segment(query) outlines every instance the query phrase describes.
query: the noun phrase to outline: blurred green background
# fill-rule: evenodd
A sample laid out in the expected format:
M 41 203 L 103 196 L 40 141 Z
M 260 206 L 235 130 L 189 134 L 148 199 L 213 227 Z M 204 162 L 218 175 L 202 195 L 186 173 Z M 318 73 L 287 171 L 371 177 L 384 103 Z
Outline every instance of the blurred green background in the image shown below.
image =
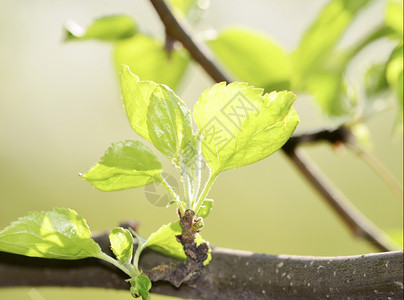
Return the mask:
M 99 16 L 124 13 L 134 17 L 143 31 L 163 36 L 163 27 L 148 1 L 136 0 L 107 1 L 103 0 L 72 1 L 58 0 L 0 0 L 0 7 L 0 184 L 0 229 L 31 210 L 49 210 L 55 207 L 69 207 L 84 216 L 93 231 L 105 231 L 126 219 L 140 220 L 140 233 L 145 236 L 176 217 L 175 209 L 154 207 L 145 199 L 144 188 L 118 192 L 104 193 L 96 190 L 78 176 L 79 172 L 86 172 L 102 155 L 111 142 L 138 138 L 130 127 L 122 106 L 117 78 L 114 69 L 110 45 L 91 41 L 84 43 L 63 43 L 63 26 L 69 18 L 85 26 Z M 361 254 L 376 251 L 372 245 L 352 235 L 344 224 L 309 185 L 282 153 L 276 153 L 271 157 L 248 167 L 227 171 L 217 179 L 209 197 L 215 199 L 214 209 L 206 221 L 203 235 L 212 245 L 264 253 L 328 256 Z M 220 29 L 230 25 L 244 25 L 264 32 L 289 51 L 295 48 L 303 32 L 327 1 L 323 0 L 224 1 L 213 1 L 203 20 L 198 26 L 200 30 Z M 321 144 L 304 148 L 334 183 L 368 218 L 386 231 L 402 229 L 403 203 L 370 168 L 349 151 L 337 153 L 328 145 Z M 374 153 L 402 183 L 403 155 L 402 139 L 392 134 L 396 113 L 394 107 L 367 120 L 374 142 Z M 20 288 L 16 289 L 0 289 L 0 299 L 72 299 L 130 299 L 129 292 L 90 289 Z M 300 96 L 295 106 L 301 119 L 297 132 L 305 132 L 323 128 L 331 128 L 336 124 L 324 118 L 308 97 Z M 213 83 L 198 66 L 193 65 L 188 71 L 185 79 L 176 91 L 191 108 L 202 91 Z M 342 44 L 349 44 L 383 18 L 384 1 L 376 1 L 358 19 L 342 40 Z M 366 51 L 355 64 L 359 72 L 377 58 L 388 55 L 391 45 L 387 41 L 376 44 L 371 51 Z M 155 295 L 153 299 L 172 299 Z

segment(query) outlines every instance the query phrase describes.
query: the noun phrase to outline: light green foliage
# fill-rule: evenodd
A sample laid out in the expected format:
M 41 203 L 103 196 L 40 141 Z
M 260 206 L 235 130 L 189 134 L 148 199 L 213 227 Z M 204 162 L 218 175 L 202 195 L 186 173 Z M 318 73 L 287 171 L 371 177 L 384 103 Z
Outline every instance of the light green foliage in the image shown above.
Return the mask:
M 116 227 L 110 232 L 109 237 L 111 248 L 118 260 L 127 265 L 131 261 L 133 252 L 133 238 L 130 232 L 126 229 L 120 227 Z
M 94 39 L 106 41 L 115 41 L 129 38 L 135 35 L 137 31 L 137 27 L 134 21 L 131 17 L 123 15 L 118 15 L 114 16 L 108 16 L 97 19 L 86 29 L 82 28 L 77 24 L 71 21 L 66 25 L 66 40 L 81 40 Z
M 19 219 L 0 232 L 0 251 L 34 257 L 72 260 L 99 256 L 101 252 L 100 248 L 91 237 L 89 228 L 84 219 L 73 210 L 64 208 L 56 208 L 52 211 L 32 212 L 26 216 Z
M 267 157 L 282 147 L 294 131 L 298 123 L 298 117 L 292 106 L 296 98 L 295 94 L 288 92 L 274 92 L 262 95 L 263 90 L 247 85 L 249 84 L 236 82 L 228 85 L 224 83 L 217 84 L 203 92 L 195 106 L 194 113 L 194 118 L 203 136 L 202 147 L 202 153 L 213 174 L 217 174 L 225 170 L 244 166 L 255 162 Z
M 364 82 L 364 86 L 366 94 L 368 98 L 372 98 L 373 96 L 377 95 L 386 91 L 388 87 L 386 76 L 386 64 L 384 63 L 379 63 L 372 65 L 367 71 L 365 75 Z
M 182 260 L 185 260 L 186 258 L 182 245 L 177 241 L 176 236 L 182 234 L 182 229 L 178 221 L 161 226 L 156 232 L 155 232 L 150 235 L 148 239 L 144 239 L 139 236 L 135 233 L 139 244 L 138 247 L 142 250 L 148 247 L 165 255 Z M 195 240 L 198 245 L 205 242 L 198 233 Z
M 346 114 L 348 109 L 344 91 L 344 83 L 343 74 L 350 59 L 355 53 L 337 53 L 333 52 L 334 49 L 341 37 L 355 17 L 365 5 L 372 1 L 370 0 L 359 0 L 355 1 L 345 0 L 333 0 L 324 8 L 310 27 L 303 36 L 297 49 L 293 55 L 293 81 L 292 89 L 297 90 L 305 90 L 312 94 L 323 112 L 331 116 L 337 116 Z
M 199 217 L 206 218 L 209 214 L 212 209 L 214 204 L 214 200 L 210 199 L 205 199 L 202 203 L 202 204 L 198 212 L 197 211 L 197 216 Z
M 147 125 L 150 138 L 154 146 L 161 152 L 170 158 L 178 157 L 180 151 L 193 136 L 190 114 L 184 103 L 176 96 L 172 90 L 165 86 L 159 85 L 152 92 L 147 115 Z
M 173 91 L 166 86 L 157 84 L 151 81 L 140 81 L 138 77 L 132 73 L 127 66 L 122 66 L 121 71 L 121 84 L 122 94 L 126 112 L 130 123 L 133 130 L 141 136 L 152 143 L 157 149 L 170 158 L 177 157 L 182 149 L 193 136 L 190 113 L 185 105 Z
M 386 9 L 385 20 L 386 25 L 393 29 L 394 31 L 393 37 L 395 38 L 402 39 L 403 37 L 403 0 L 388 0 Z
M 233 27 L 220 32 L 216 38 L 208 41 L 208 44 L 220 62 L 234 75 L 237 80 L 244 81 L 258 87 L 264 88 L 267 92 L 275 90 L 283 90 L 289 88 L 290 72 L 290 64 L 289 57 L 281 47 L 262 34 L 246 29 L 237 27 Z
M 185 16 L 195 7 L 197 7 L 198 0 L 170 0 L 166 2 L 168 2 L 170 3 L 174 11 L 178 14 Z
M 138 187 L 152 183 L 162 181 L 161 176 L 162 168 L 161 164 L 149 148 L 139 141 L 135 141 L 127 140 L 128 141 L 114 143 L 108 149 L 105 154 L 95 166 L 90 169 L 87 173 L 81 176 L 95 187 L 103 191 L 112 191 Z
M 152 285 L 150 280 L 147 276 L 141 275 L 138 276 L 129 280 L 129 281 L 131 285 L 130 291 L 133 297 L 135 298 L 142 297 L 142 300 L 147 300 L 151 299 L 151 297 L 149 293 L 149 289 L 150 291 Z
M 399 116 L 401 123 L 403 120 L 403 44 L 402 39 L 397 46 L 393 51 L 389 59 L 387 66 L 386 75 L 387 81 L 391 87 L 395 90 L 398 99 L 399 107 Z
M 188 53 L 183 49 L 175 49 L 169 53 L 164 48 L 163 42 L 146 35 L 138 34 L 131 39 L 123 40 L 115 44 L 114 53 L 114 58 L 117 68 L 120 69 L 122 64 L 128 65 L 132 71 L 136 73 L 140 78 L 142 80 L 152 80 L 157 83 L 164 84 L 174 89 L 176 88 L 182 77 L 189 63 L 190 59 Z

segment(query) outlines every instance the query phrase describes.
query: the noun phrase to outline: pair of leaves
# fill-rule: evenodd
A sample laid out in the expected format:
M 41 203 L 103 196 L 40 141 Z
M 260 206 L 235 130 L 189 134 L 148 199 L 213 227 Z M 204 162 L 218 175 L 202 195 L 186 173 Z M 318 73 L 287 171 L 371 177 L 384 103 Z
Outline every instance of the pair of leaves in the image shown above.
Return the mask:
M 121 74 L 121 83 L 124 105 L 131 127 L 141 136 L 152 143 L 157 149 L 168 157 L 174 160 L 178 159 L 182 151 L 193 137 L 190 114 L 185 105 L 168 87 L 148 81 L 140 81 L 138 77 L 130 72 L 129 67 L 123 66 Z M 161 163 L 148 147 L 141 142 L 128 140 L 128 141 L 115 143 L 110 147 L 100 161 L 88 172 L 82 176 L 95 187 L 104 191 L 112 191 L 138 187 L 163 180 L 161 176 L 162 168 Z
M 178 156 L 180 151 L 193 136 L 190 114 L 185 105 L 173 91 L 166 86 L 157 84 L 149 81 L 140 81 L 138 77 L 131 72 L 128 67 L 122 65 L 121 72 L 121 81 L 122 95 L 127 115 L 132 129 L 145 139 L 153 143 L 156 148 L 164 154 L 171 158 Z
M 103 41 L 112 42 L 114 47 L 114 59 L 117 70 L 119 71 L 122 64 L 127 65 L 139 75 L 142 80 L 150 80 L 167 85 L 174 88 L 179 84 L 189 64 L 190 60 L 188 53 L 182 48 L 175 48 L 168 53 L 165 49 L 163 42 L 154 38 L 139 32 L 135 22 L 131 17 L 124 15 L 118 15 L 104 17 L 97 19 L 86 29 L 72 21 L 68 22 L 65 27 L 66 41 L 81 41 L 93 39 Z

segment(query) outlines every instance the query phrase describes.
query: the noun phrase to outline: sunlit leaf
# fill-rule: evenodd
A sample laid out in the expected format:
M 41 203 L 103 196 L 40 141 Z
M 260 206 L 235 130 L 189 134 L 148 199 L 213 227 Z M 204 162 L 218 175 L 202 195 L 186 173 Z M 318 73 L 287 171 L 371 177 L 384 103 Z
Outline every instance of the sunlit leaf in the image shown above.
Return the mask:
M 143 275 L 139 275 L 134 278 L 131 278 L 129 281 L 131 285 L 130 291 L 133 297 L 137 298 L 142 296 L 142 300 L 147 300 L 151 299 L 149 292 L 149 289 L 150 291 L 152 285 L 150 280 L 147 276 Z
M 168 2 L 170 3 L 174 10 L 176 12 L 184 16 L 185 16 L 195 7 L 197 7 L 198 0 L 169 0 Z
M 386 9 L 385 20 L 386 25 L 393 29 L 395 33 L 393 36 L 395 38 L 402 39 L 403 37 L 403 0 L 388 0 Z
M 114 57 L 117 68 L 120 69 L 122 64 L 129 66 L 131 70 L 139 76 L 141 80 L 151 80 L 157 83 L 166 85 L 173 89 L 175 89 L 183 76 L 190 60 L 186 51 L 182 49 L 175 49 L 169 53 L 165 50 L 163 42 L 142 34 L 138 34 L 130 39 L 124 40 L 116 43 L 114 51 Z
M 71 260 L 89 257 L 96 257 L 102 252 L 99 246 L 91 237 L 91 233 L 85 219 L 72 210 L 64 208 L 56 208 L 52 211 L 32 212 L 26 216 L 19 219 L 0 232 L 0 251 L 34 257 Z
M 333 0 L 323 9 L 316 19 L 303 36 L 297 49 L 293 56 L 293 62 L 295 79 L 293 83 L 295 88 L 304 89 L 305 83 L 315 74 L 318 67 L 322 65 L 329 54 L 334 48 L 349 25 L 361 9 L 372 0 Z
M 289 138 L 295 129 L 299 120 L 292 106 L 297 97 L 292 92 L 274 92 L 262 95 L 263 90 L 252 87 L 245 83 L 236 82 L 228 85 L 224 83 L 217 84 L 203 92 L 195 106 L 194 113 L 194 118 L 203 136 L 202 145 L 202 154 L 215 175 L 224 170 L 244 166 L 255 162 L 267 157 L 282 147 Z
M 190 113 L 183 102 L 176 96 L 172 90 L 165 86 L 159 85 L 152 92 L 147 114 L 147 125 L 149 136 L 154 146 L 161 152 L 170 158 L 178 156 L 183 145 L 184 145 L 193 137 Z
M 198 217 L 206 218 L 209 214 L 212 209 L 214 204 L 214 200 L 210 199 L 205 199 L 202 204 L 200 208 L 198 213 L 197 214 Z
M 208 44 L 218 59 L 232 74 L 237 80 L 244 81 L 257 87 L 263 88 L 268 91 L 289 89 L 290 69 L 289 57 L 282 48 L 263 34 L 242 28 L 235 27 L 229 28 L 219 33 L 217 37 L 208 41 Z
M 398 100 L 399 105 L 400 117 L 401 123 L 403 120 L 403 42 L 401 41 L 393 51 L 391 55 L 387 66 L 386 75 L 387 81 L 391 87 L 395 90 Z
M 112 229 L 109 235 L 110 245 L 111 243 L 111 248 L 118 260 L 124 263 L 130 263 L 132 258 L 133 250 L 133 238 L 129 230 L 119 227 L 115 227 L 117 228 Z
M 144 246 L 145 247 L 149 247 L 156 251 L 164 254 L 181 260 L 185 260 L 186 256 L 182 244 L 177 241 L 176 236 L 182 234 L 182 229 L 178 221 L 161 226 L 156 232 L 151 234 Z M 204 242 L 204 241 L 198 233 L 195 240 L 198 245 Z
M 137 27 L 134 21 L 131 17 L 123 15 L 117 15 L 115 16 L 108 16 L 100 18 L 96 20 L 86 29 L 83 28 L 79 25 L 72 21 L 68 22 L 65 27 L 66 33 L 66 40 L 83 40 L 94 39 L 106 41 L 116 41 L 129 38 L 135 35 L 137 31 Z
M 81 176 L 95 187 L 103 191 L 111 191 L 139 187 L 155 182 L 159 182 L 161 178 L 162 167 L 156 156 L 153 154 L 149 148 L 139 141 L 135 141 L 127 140 L 128 141 L 114 143 L 108 149 L 105 154 L 95 166 L 90 169 L 87 173 Z

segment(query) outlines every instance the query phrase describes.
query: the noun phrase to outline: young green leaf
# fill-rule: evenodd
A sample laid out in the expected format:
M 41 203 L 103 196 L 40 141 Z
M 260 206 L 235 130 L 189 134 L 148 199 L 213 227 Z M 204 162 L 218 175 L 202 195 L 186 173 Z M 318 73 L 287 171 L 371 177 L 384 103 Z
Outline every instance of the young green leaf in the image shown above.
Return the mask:
M 176 239 L 176 235 L 180 235 L 182 233 L 182 229 L 178 221 L 176 221 L 160 227 L 156 232 L 152 233 L 144 244 L 143 248 L 149 247 L 156 251 L 175 258 L 182 260 L 186 260 L 186 256 L 182 246 Z M 198 245 L 205 242 L 199 234 L 197 234 L 195 240 Z M 210 260 L 210 256 L 208 259 Z
M 116 227 L 110 232 L 109 237 L 112 250 L 118 260 L 127 265 L 131 261 L 133 252 L 133 238 L 129 230 L 120 227 Z
M 193 8 L 198 7 L 198 1 L 196 0 L 169 0 L 168 3 L 170 3 L 174 11 L 178 13 L 183 16 L 186 16 Z
M 386 25 L 393 29 L 394 33 L 393 37 L 398 39 L 402 39 L 403 37 L 403 0 L 388 0 L 386 9 L 385 20 Z
M 147 300 L 151 299 L 149 292 L 149 289 L 150 291 L 152 285 L 150 280 L 147 276 L 143 275 L 139 275 L 134 278 L 131 278 L 129 281 L 131 285 L 130 291 L 133 297 L 135 298 L 142 297 L 142 300 Z
M 104 191 L 112 191 L 133 188 L 143 186 L 155 182 L 161 182 L 161 177 L 162 167 L 159 161 L 149 148 L 139 141 L 126 140 L 128 141 L 114 143 L 108 149 L 99 162 L 86 173 L 81 176 L 98 189 Z
M 151 80 L 157 83 L 166 85 L 174 89 L 177 87 L 187 68 L 190 61 L 188 53 L 183 49 L 175 49 L 168 53 L 164 48 L 164 43 L 151 37 L 142 34 L 138 34 L 132 38 L 125 40 L 123 40 L 115 44 L 114 53 L 114 58 L 117 69 L 120 70 L 122 64 L 129 66 L 131 70 L 139 76 L 141 80 Z
M 79 215 L 73 210 L 64 208 L 56 208 L 51 211 L 31 212 L 26 216 L 19 219 L 0 232 L 0 251 L 34 257 L 74 260 L 90 257 L 98 257 L 102 251 L 99 246 L 91 237 L 91 232 L 84 218 Z
M 198 217 L 206 218 L 209 214 L 212 209 L 214 204 L 214 200 L 210 199 L 205 199 L 202 204 L 197 214 L 197 218 Z
M 97 19 L 86 29 L 71 21 L 67 23 L 65 27 L 66 33 L 66 40 L 82 40 L 95 39 L 105 41 L 115 41 L 129 38 L 135 35 L 137 31 L 137 27 L 134 21 L 131 17 L 124 15 L 118 15 L 114 16 L 108 16 Z
M 267 94 L 262 95 L 263 90 L 252 87 L 245 83 L 236 82 L 228 85 L 224 83 L 216 84 L 210 89 L 204 91 L 195 106 L 194 113 L 194 118 L 203 136 L 202 145 L 202 153 L 207 163 L 215 176 L 223 170 L 244 166 L 260 160 L 270 155 L 282 147 L 289 138 L 298 124 L 299 120 L 295 111 L 292 106 L 296 98 L 295 94 L 286 91 Z
M 147 116 L 147 125 L 150 138 L 154 146 L 161 152 L 170 158 L 176 157 L 178 156 L 183 145 L 184 145 L 193 137 L 190 114 L 184 103 L 167 87 L 162 85 L 158 85 L 151 95 Z
M 289 88 L 290 71 L 290 62 L 288 56 L 281 47 L 262 34 L 243 28 L 233 27 L 235 28 L 229 28 L 219 33 L 217 37 L 207 42 L 210 47 L 218 59 L 238 80 L 247 82 L 255 86 L 264 88 L 265 91 L 282 90 Z
M 354 1 L 348 0 L 333 0 L 324 8 L 310 27 L 305 33 L 296 51 L 293 56 L 293 65 L 295 69 L 293 73 L 295 76 L 293 83 L 295 89 L 304 89 L 305 83 L 310 80 L 311 75 L 315 74 L 318 67 L 322 65 L 336 45 L 341 37 L 352 21 L 362 8 L 373 0 L 358 0 Z
M 390 56 L 387 67 L 386 72 L 386 77 L 389 84 L 396 92 L 397 97 L 399 105 L 399 119 L 401 123 L 403 120 L 403 41 L 400 41 Z
M 157 84 L 151 81 L 140 81 L 138 77 L 132 73 L 127 66 L 122 66 L 121 75 L 121 85 L 124 104 L 127 115 L 133 130 L 148 141 L 152 142 L 157 149 L 166 155 L 171 158 L 178 156 L 181 149 L 187 146 L 187 142 L 193 137 L 190 113 L 184 104 L 175 93 L 166 86 Z

